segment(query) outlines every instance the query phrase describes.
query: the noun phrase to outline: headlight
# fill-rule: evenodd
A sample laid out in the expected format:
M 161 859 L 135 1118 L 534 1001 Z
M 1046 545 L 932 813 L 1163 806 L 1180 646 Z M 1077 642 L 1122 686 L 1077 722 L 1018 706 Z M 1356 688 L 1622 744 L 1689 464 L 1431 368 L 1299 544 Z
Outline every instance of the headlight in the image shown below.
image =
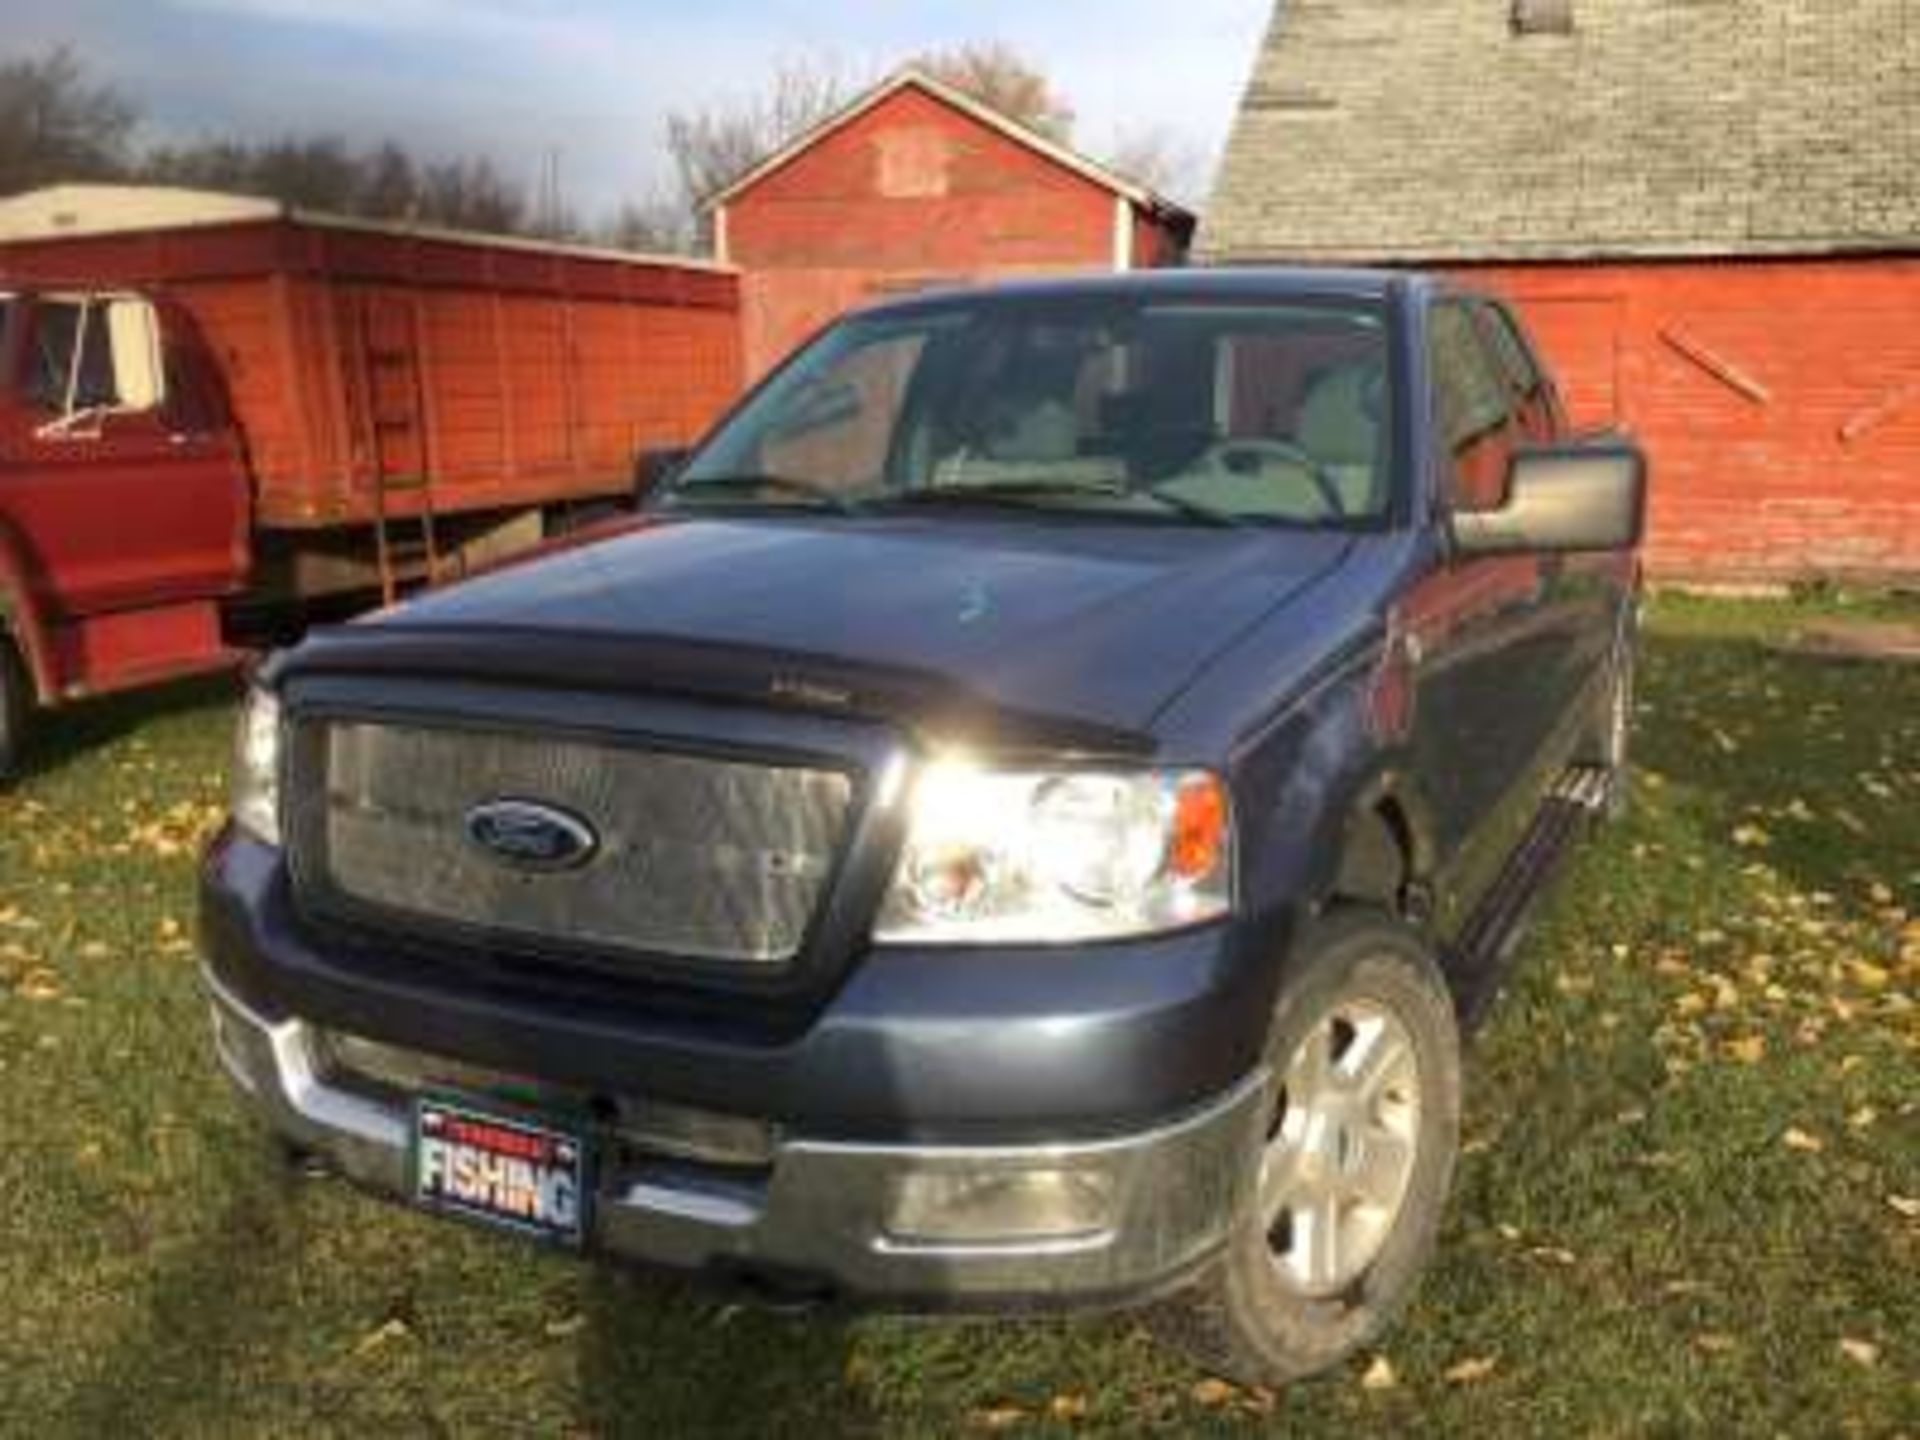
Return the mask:
M 281 845 L 279 780 L 282 745 L 282 716 L 278 699 L 266 690 L 255 688 L 249 694 L 238 723 L 231 780 L 231 812 L 237 825 L 268 845 Z
M 1222 916 L 1231 905 L 1233 859 L 1228 801 L 1222 781 L 1207 771 L 1000 770 L 946 759 L 926 765 L 910 795 L 906 843 L 875 931 L 881 942 L 946 943 L 1052 943 L 1138 936 L 1193 925 Z

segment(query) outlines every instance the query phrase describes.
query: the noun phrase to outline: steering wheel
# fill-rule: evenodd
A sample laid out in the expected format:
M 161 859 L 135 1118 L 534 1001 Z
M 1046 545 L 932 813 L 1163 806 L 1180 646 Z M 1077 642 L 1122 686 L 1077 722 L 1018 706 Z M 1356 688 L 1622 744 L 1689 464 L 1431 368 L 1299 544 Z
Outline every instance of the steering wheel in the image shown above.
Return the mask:
M 1329 518 L 1346 519 L 1347 510 L 1333 477 L 1314 456 L 1293 442 L 1274 437 L 1256 436 L 1223 440 L 1212 445 L 1196 462 L 1195 469 L 1240 477 L 1265 468 L 1269 462 L 1277 462 L 1304 473 L 1311 482 Z

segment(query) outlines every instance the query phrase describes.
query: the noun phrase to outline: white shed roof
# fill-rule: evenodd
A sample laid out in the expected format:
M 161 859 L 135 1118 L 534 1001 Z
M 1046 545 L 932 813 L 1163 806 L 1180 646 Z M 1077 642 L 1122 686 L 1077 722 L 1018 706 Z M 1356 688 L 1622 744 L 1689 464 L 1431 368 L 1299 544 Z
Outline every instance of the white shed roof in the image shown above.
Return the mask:
M 0 199 L 0 243 L 70 238 L 207 227 L 283 219 L 321 227 L 615 261 L 735 273 L 735 267 L 697 257 L 652 254 L 387 221 L 375 221 L 298 209 L 270 199 L 178 187 L 65 183 Z

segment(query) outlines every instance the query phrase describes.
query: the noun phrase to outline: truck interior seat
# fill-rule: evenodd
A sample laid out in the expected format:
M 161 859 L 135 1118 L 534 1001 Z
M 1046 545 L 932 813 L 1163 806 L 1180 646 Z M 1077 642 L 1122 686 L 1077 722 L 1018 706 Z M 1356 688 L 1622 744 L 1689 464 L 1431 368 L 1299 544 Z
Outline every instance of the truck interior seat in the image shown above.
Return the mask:
M 1376 362 L 1352 362 L 1327 369 L 1310 384 L 1296 421 L 1296 442 L 1316 458 L 1331 476 L 1349 514 L 1371 514 L 1379 509 L 1383 376 Z

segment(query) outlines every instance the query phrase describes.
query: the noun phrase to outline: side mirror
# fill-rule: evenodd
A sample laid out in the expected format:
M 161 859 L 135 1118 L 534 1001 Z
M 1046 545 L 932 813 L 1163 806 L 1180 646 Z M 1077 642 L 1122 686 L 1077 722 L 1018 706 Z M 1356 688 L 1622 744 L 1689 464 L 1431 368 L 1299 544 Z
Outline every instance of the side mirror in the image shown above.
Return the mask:
M 634 468 L 634 499 L 636 503 L 643 503 L 658 489 L 670 483 L 686 465 L 691 453 L 687 447 L 647 449 L 637 456 Z
M 1647 462 L 1639 447 L 1618 438 L 1598 442 L 1523 450 L 1512 461 L 1506 502 L 1495 511 L 1454 513 L 1450 523 L 1456 549 L 1463 555 L 1490 555 L 1533 551 L 1576 552 L 1630 549 L 1640 544 L 1645 528 Z

